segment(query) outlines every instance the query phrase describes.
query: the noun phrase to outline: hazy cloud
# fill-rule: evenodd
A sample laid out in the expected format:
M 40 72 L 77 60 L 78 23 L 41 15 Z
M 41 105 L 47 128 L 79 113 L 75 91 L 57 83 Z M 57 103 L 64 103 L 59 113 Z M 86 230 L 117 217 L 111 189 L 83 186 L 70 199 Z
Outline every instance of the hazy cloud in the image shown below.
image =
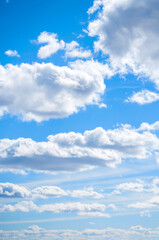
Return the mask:
M 20 56 L 16 50 L 8 50 L 4 52 L 6 53 L 5 54 L 11 57 L 20 57 Z

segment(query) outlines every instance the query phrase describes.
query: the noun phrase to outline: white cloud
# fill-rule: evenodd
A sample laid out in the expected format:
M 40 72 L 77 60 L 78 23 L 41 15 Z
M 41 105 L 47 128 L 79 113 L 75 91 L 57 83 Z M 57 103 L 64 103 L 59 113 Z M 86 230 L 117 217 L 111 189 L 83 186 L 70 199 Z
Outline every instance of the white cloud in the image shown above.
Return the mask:
M 133 103 L 137 103 L 141 105 L 142 105 L 154 102 L 159 100 L 159 93 L 152 92 L 148 90 L 143 90 L 140 92 L 135 93 L 125 101 Z
M 93 190 L 95 189 L 92 188 L 86 188 L 78 190 L 74 190 L 70 191 L 71 190 L 65 190 L 57 186 L 44 186 L 38 187 L 31 189 L 25 187 L 17 184 L 9 183 L 0 183 L 0 197 L 7 198 L 5 197 L 14 198 L 54 198 L 67 196 L 75 198 L 90 198 L 99 199 L 104 197 L 103 194 L 101 194 Z
M 0 183 L 0 197 L 8 197 L 12 198 L 10 197 L 14 198 L 13 197 L 17 198 L 18 197 L 23 198 L 27 198 L 31 196 L 29 195 L 31 195 L 29 190 L 22 186 L 16 184 L 8 183 Z
M 143 209 L 158 208 L 159 206 L 159 195 L 155 196 L 153 196 L 153 197 L 143 202 L 138 202 L 131 204 L 129 204 L 129 206 L 130 208 Z
M 142 239 L 147 240 L 151 239 L 156 240 L 158 240 L 159 233 L 159 229 L 157 228 L 144 228 L 141 226 L 133 226 L 129 229 L 117 229 L 113 228 L 99 229 L 86 229 L 82 231 L 63 229 L 65 230 L 50 230 L 38 227 L 39 226 L 33 225 L 26 229 L 18 231 L 5 231 L 1 230 L 0 233 L 3 240 L 14 239 L 18 240 L 25 239 L 23 240 L 28 240 L 28 236 L 30 240 L 35 240 L 33 239 L 40 240 L 40 239 L 47 240 L 57 239 L 60 240 L 80 240 L 78 239 L 87 240 L 111 240 L 109 239 L 118 240 L 120 239 L 125 240 L 140 240 Z
M 105 130 L 102 128 L 97 128 L 91 131 L 86 131 L 82 134 L 73 132 L 56 134 L 48 136 L 48 141 L 44 142 L 37 142 L 31 139 L 20 138 L 15 140 L 5 139 L 0 140 L 0 167 L 5 168 L 26 169 L 46 171 L 75 171 L 89 169 L 93 167 L 104 166 L 113 167 L 122 162 L 122 159 L 132 158 L 139 159 L 144 159 L 148 158 L 154 154 L 156 150 L 159 150 L 159 140 L 156 135 L 147 131 L 139 132 L 135 129 L 124 125 L 122 127 L 112 130 Z
M 88 198 L 92 198 L 99 199 L 104 197 L 103 194 L 101 194 L 97 192 L 94 191 L 93 188 L 86 188 L 83 190 L 74 190 L 71 192 L 71 196 L 73 197 L 80 198 L 86 197 Z
M 15 211 L 27 212 L 35 210 L 36 210 L 37 212 L 38 208 L 32 201 L 23 201 L 21 202 L 20 202 L 14 205 L 9 204 L 5 204 L 0 208 L 0 212 L 17 212 Z
M 65 57 L 70 58 L 89 58 L 93 55 L 92 54 L 90 50 L 85 50 L 75 41 L 73 41 L 69 43 L 65 43 L 63 40 L 59 41 L 58 38 L 57 34 L 53 33 L 49 33 L 45 31 L 46 32 L 43 32 L 39 35 L 37 40 L 37 44 L 41 44 L 46 43 L 46 45 L 41 47 L 40 48 L 37 55 L 38 55 L 39 58 L 44 59 L 45 59 L 56 53 L 59 50 L 64 50 L 65 52 Z
M 25 121 L 29 121 L 34 120 L 38 122 L 52 118 L 63 118 L 78 112 L 81 108 L 85 108 L 88 105 L 101 105 L 101 95 L 103 95 L 105 90 L 104 77 L 106 76 L 110 77 L 112 75 L 111 71 L 107 66 L 91 60 L 89 61 L 77 61 L 70 63 L 69 67 L 67 66 L 60 67 L 56 66 L 51 63 L 47 63 L 21 64 L 21 66 L 9 64 L 4 67 L 0 64 L 0 115 L 2 116 L 7 113 L 19 116 Z
M 109 214 L 96 211 L 92 212 L 79 212 L 79 214 L 77 215 L 84 216 L 97 217 L 104 217 L 108 218 L 111 216 Z
M 101 1 L 94 1 L 93 7 L 88 10 L 89 15 L 90 14 L 98 10 L 98 14 L 96 18 L 90 21 L 88 28 L 89 36 L 97 36 L 97 39 L 94 43 L 94 48 L 96 52 L 101 50 L 103 54 L 109 55 L 111 63 L 119 72 L 124 73 L 132 72 L 139 75 L 148 77 L 155 83 L 157 88 L 159 88 L 159 71 L 158 67 L 159 63 L 159 44 L 158 46 L 159 32 L 158 26 L 159 18 L 159 0 L 151 0 L 153 1 L 145 0 L 136 1 L 132 0 L 103 0 Z
M 103 1 L 101 0 L 94 0 L 93 5 L 93 6 L 89 8 L 87 12 L 88 14 L 92 14 L 99 9 L 102 4 Z
M 85 50 L 81 47 L 79 45 L 76 41 L 72 41 L 71 43 L 67 43 L 65 49 L 65 57 L 74 58 L 89 58 L 93 55 L 92 54 L 90 50 Z
M 16 50 L 8 50 L 4 52 L 6 53 L 5 54 L 11 57 L 20 57 L 20 56 Z
M 68 194 L 67 192 L 60 188 L 56 186 L 40 186 L 42 187 L 38 187 L 32 190 L 32 196 L 35 197 L 43 198 L 44 196 L 44 198 L 47 197 L 58 197 L 67 196 Z
M 58 50 L 63 49 L 64 49 L 65 45 L 64 41 L 63 40 L 59 41 L 57 37 L 57 34 L 45 32 L 43 32 L 38 36 L 37 43 L 40 44 L 47 43 L 47 45 L 40 47 L 39 51 L 38 52 L 38 57 L 42 59 L 44 59 L 51 56 L 53 54 L 57 52 Z
M 131 182 L 127 183 L 123 183 L 116 186 L 116 188 L 117 190 L 128 191 L 143 192 L 144 190 L 144 183 L 140 182 L 132 183 L 134 182 Z
M 157 121 L 152 124 L 148 124 L 150 123 L 143 122 L 139 128 L 138 131 L 140 130 L 143 131 L 147 130 L 148 131 L 152 131 L 159 130 L 159 121 Z
M 23 212 L 36 211 L 41 213 L 44 212 L 60 213 L 63 212 L 81 212 L 92 213 L 93 216 L 93 213 L 91 212 L 104 212 L 106 208 L 104 204 L 94 203 L 88 203 L 72 202 L 60 203 L 48 204 L 40 205 L 38 206 L 31 201 L 23 201 L 14 205 L 8 204 L 3 205 L 0 209 L 0 212 L 12 212 L 19 211 Z

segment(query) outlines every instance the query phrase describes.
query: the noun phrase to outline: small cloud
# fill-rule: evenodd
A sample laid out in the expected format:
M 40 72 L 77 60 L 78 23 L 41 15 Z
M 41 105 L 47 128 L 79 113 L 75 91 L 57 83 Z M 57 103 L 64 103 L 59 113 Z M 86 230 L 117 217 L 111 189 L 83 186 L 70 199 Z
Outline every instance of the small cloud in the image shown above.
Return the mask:
M 14 57 L 20 57 L 20 56 L 16 50 L 9 50 L 5 51 L 5 53 L 7 56 Z
M 150 210 L 144 210 L 146 211 L 141 211 L 140 214 L 141 217 L 151 217 L 151 215 L 149 211 Z
M 159 99 L 159 93 L 157 93 L 147 90 L 142 90 L 142 91 L 135 93 L 130 97 L 126 100 L 126 102 L 137 103 L 141 105 L 147 104 L 158 101 Z

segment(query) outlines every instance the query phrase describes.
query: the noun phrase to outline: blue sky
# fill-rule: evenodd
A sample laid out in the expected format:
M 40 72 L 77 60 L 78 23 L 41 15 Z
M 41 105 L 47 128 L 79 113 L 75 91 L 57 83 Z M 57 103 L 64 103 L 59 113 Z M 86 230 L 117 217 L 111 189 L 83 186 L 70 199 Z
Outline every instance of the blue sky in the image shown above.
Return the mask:
M 0 51 L 0 185 L 0 239 L 39 239 L 92 239 L 127 239 L 158 239 L 159 233 L 158 227 L 159 201 L 159 116 L 158 111 L 159 91 L 159 49 L 158 45 L 159 33 L 158 28 L 159 4 L 157 0 L 124 0 L 91 0 L 87 1 L 17 0 L 0 0 L 0 17 L 1 46 Z

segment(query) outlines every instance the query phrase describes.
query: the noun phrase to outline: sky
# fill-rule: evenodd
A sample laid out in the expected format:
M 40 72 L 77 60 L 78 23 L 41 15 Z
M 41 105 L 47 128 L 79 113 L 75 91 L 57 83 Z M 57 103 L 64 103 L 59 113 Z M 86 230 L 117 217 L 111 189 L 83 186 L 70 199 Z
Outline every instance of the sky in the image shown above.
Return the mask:
M 159 227 L 158 223 L 159 209 L 159 117 L 158 109 L 159 105 L 159 31 L 158 27 L 159 17 L 159 0 L 75 0 L 53 0 L 0 0 L 0 30 L 1 34 L 0 61 L 0 199 L 0 239 L 19 239 L 92 240 L 114 240 L 119 239 L 126 240 L 159 239 Z

